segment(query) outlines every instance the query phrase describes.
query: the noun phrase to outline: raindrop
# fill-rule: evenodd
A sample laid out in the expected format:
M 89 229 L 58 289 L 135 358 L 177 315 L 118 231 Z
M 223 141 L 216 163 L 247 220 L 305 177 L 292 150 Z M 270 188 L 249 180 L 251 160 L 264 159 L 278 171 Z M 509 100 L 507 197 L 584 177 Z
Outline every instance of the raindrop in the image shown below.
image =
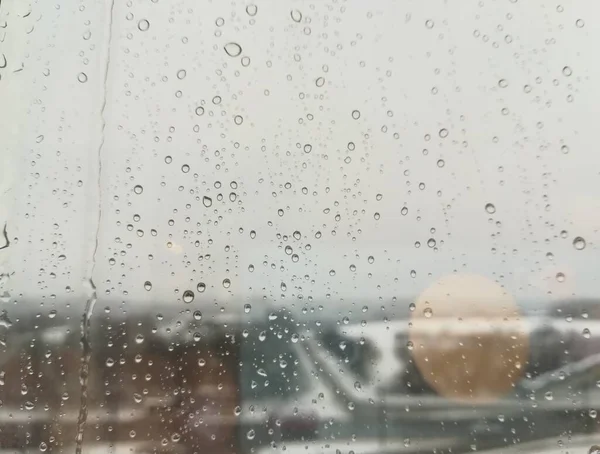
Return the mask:
M 203 200 L 203 205 L 208 208 L 212 206 L 212 199 L 210 197 L 206 196 L 204 196 L 202 202 Z
M 564 76 L 568 77 L 572 75 L 572 70 L 569 66 L 565 66 L 564 68 L 563 66 L 562 72 Z
M 78 81 L 81 83 L 86 83 L 88 79 L 87 75 L 84 72 L 80 72 L 77 77 Z
M 143 193 L 143 187 L 141 185 L 137 185 L 132 189 L 134 189 L 134 193 L 139 195 Z
M 226 278 L 222 281 L 222 283 L 223 287 L 227 289 L 231 286 L 231 282 L 230 279 Z
M 423 310 L 424 317 L 425 316 L 427 318 L 431 318 L 433 314 L 432 308 L 428 307 Z
M 202 106 L 198 106 L 197 108 L 196 106 L 195 112 L 197 116 L 202 116 L 204 114 L 205 110 Z
M 570 150 L 568 146 L 566 145 L 562 145 L 561 148 L 561 152 L 564 154 L 568 154 Z
M 234 42 L 229 42 L 231 43 L 227 43 L 224 47 L 225 52 L 231 57 L 237 57 L 241 54 L 242 50 L 241 46 L 238 44 Z
M 247 4 L 246 10 L 247 14 L 252 17 L 256 15 L 257 13 L 258 8 L 257 7 L 255 4 L 249 4 L 248 6 Z
M 439 159 L 437 162 L 437 166 L 440 168 L 444 167 L 445 163 L 446 162 L 442 159 Z
M 436 240 L 432 238 L 430 238 L 427 242 L 428 247 L 433 248 L 436 246 Z
M 323 87 L 324 83 L 325 83 L 325 79 L 322 77 L 318 77 L 315 82 L 316 86 L 319 87 Z
M 144 32 L 148 30 L 150 25 L 148 20 L 145 19 L 141 19 L 138 23 L 138 29 L 143 32 Z
M 243 117 L 239 115 L 237 115 L 234 117 L 234 121 L 236 125 L 241 125 L 243 122 Z
M 586 242 L 584 238 L 577 236 L 573 241 L 573 245 L 576 250 L 583 250 L 586 246 Z
M 197 310 L 198 311 L 194 311 L 193 316 L 194 320 L 199 321 L 202 319 L 202 314 L 201 312 Z
M 254 429 L 250 429 L 247 433 L 247 439 L 249 440 L 253 440 L 255 437 L 255 431 Z
M 351 116 L 352 114 L 352 118 L 356 120 L 360 118 L 361 114 L 360 115 L 360 111 L 356 110 L 353 110 Z
M 373 256 L 369 256 L 368 258 L 368 262 L 369 264 L 373 264 L 375 259 L 374 258 Z
M 144 284 L 144 288 L 146 291 L 150 291 L 152 288 L 152 283 L 150 281 L 146 281 Z
M 556 275 L 556 280 L 561 283 L 565 281 L 566 278 L 564 273 L 560 272 L 559 271 Z
M 408 212 L 408 208 L 407 207 L 403 207 L 401 210 L 401 214 L 404 216 L 406 216 Z
M 203 293 L 206 289 L 206 287 L 205 283 L 201 282 L 197 284 L 197 290 L 199 293 Z
M 488 214 L 493 214 L 497 211 L 496 210 L 495 206 L 491 203 L 487 203 L 485 206 L 485 209 Z
M 180 69 L 177 73 L 177 78 L 181 80 L 182 80 L 186 77 L 186 73 L 187 74 L 185 69 Z
M 443 128 L 439 130 L 439 137 L 441 138 L 445 138 L 447 137 L 449 133 L 447 129 L 445 128 Z
M 252 308 L 250 304 L 245 304 L 244 307 L 244 311 L 246 314 L 250 313 Z
M 194 292 L 190 290 L 186 290 L 183 294 L 182 298 L 184 302 L 188 304 L 192 302 L 194 299 Z
M 426 20 L 425 24 L 426 28 L 431 29 L 434 27 L 434 21 L 433 21 L 429 19 L 427 20 Z
M 293 21 L 297 22 L 299 24 L 302 19 L 302 14 L 299 10 L 295 9 L 293 10 L 291 10 L 290 14 Z
M 591 333 L 589 329 L 588 328 L 584 328 L 582 332 L 583 337 L 586 339 L 590 339 L 591 337 Z
M 582 19 L 577 19 L 575 23 L 578 28 L 583 28 L 585 24 L 584 20 Z

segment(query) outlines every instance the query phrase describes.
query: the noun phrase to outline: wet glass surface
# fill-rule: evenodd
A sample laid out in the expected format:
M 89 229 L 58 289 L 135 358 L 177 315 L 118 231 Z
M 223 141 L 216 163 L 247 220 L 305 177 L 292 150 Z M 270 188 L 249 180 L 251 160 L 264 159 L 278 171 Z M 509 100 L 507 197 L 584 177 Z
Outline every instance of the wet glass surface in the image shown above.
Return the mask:
M 287 454 L 506 453 L 597 453 L 600 397 L 600 313 L 596 242 L 600 224 L 596 114 L 600 77 L 595 48 L 600 39 L 600 4 L 590 2 L 553 3 L 521 0 L 445 2 L 387 1 L 268 2 L 63 0 L 53 2 L 1 0 L 0 11 L 0 452 Z

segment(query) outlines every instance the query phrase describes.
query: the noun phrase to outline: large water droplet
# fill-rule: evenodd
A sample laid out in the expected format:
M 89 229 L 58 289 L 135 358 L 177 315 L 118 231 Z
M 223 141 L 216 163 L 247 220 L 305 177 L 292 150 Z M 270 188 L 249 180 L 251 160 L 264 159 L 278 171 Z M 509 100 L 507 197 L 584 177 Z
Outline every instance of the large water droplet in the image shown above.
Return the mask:
M 144 19 L 141 19 L 138 23 L 138 28 L 139 30 L 144 32 L 148 30 L 150 25 L 148 20 Z
M 579 250 L 583 250 L 586 246 L 586 242 L 584 238 L 577 236 L 573 241 L 573 245 L 575 249 Z
M 189 304 L 190 303 L 193 301 L 195 296 L 193 291 L 189 290 L 186 290 L 183 294 L 182 298 L 184 302 Z
M 496 210 L 495 206 L 491 203 L 487 203 L 485 206 L 485 209 L 488 214 L 493 214 L 497 211 Z
M 237 57 L 241 54 L 242 50 L 241 46 L 238 44 L 234 42 L 229 42 L 231 43 L 227 43 L 224 47 L 225 52 L 231 57 Z
M 212 198 L 208 197 L 209 196 L 204 196 L 202 202 L 203 200 L 203 205 L 208 208 L 212 206 Z
M 293 10 L 291 10 L 290 15 L 293 21 L 300 23 L 302 19 L 302 14 L 299 10 L 295 9 Z

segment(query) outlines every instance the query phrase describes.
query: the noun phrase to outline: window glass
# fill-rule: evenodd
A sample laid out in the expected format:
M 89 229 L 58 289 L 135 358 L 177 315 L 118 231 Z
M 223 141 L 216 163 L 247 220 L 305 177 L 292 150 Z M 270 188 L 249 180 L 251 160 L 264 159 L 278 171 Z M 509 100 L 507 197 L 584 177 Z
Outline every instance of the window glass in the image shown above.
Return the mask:
M 600 396 L 600 308 L 598 296 L 599 156 L 596 151 L 600 77 L 595 49 L 600 40 L 600 3 L 580 0 L 369 1 L 25 0 L 0 1 L 0 451 L 15 452 L 267 454 L 271 452 L 357 454 L 404 452 L 597 452 Z

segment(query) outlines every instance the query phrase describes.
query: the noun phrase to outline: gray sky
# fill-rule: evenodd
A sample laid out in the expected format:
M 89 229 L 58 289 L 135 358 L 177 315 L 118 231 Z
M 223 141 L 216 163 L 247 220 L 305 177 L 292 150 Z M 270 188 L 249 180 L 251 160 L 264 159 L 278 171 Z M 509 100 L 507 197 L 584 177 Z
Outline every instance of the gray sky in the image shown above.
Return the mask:
M 600 40 L 600 5 L 582 0 L 560 6 L 546 1 L 458 2 L 429 1 L 258 2 L 256 15 L 249 15 L 243 2 L 150 1 L 115 4 L 111 19 L 106 2 L 26 3 L 4 0 L 0 16 L 8 24 L 1 52 L 8 60 L 0 79 L 2 150 L 0 219 L 7 222 L 11 247 L 0 251 L 0 266 L 13 277 L 3 284 L 17 300 L 27 297 L 59 306 L 67 293 L 83 306 L 87 290 L 82 283 L 92 272 L 99 199 L 101 212 L 94 278 L 100 298 L 120 299 L 138 308 L 154 300 L 180 305 L 184 289 L 195 290 L 194 307 L 217 301 L 237 305 L 264 297 L 278 304 L 321 304 L 357 310 L 350 303 L 361 300 L 389 306 L 393 297 L 410 300 L 442 276 L 455 272 L 478 273 L 500 282 L 519 302 L 597 295 L 597 248 L 600 205 L 596 122 L 600 75 L 593 49 Z M 233 58 L 223 50 L 227 43 L 238 43 L 242 54 Z M 576 251 L 572 240 L 583 236 L 587 247 Z M 98 187 L 98 152 L 102 136 L 100 182 Z M 291 10 L 302 12 L 299 24 L 293 20 Z M 201 281 L 208 289 L 200 295 L 196 289 Z M 491 215 L 484 207 L 490 202 L 496 209 Z M 109 52 L 106 88 L 104 77 Z

